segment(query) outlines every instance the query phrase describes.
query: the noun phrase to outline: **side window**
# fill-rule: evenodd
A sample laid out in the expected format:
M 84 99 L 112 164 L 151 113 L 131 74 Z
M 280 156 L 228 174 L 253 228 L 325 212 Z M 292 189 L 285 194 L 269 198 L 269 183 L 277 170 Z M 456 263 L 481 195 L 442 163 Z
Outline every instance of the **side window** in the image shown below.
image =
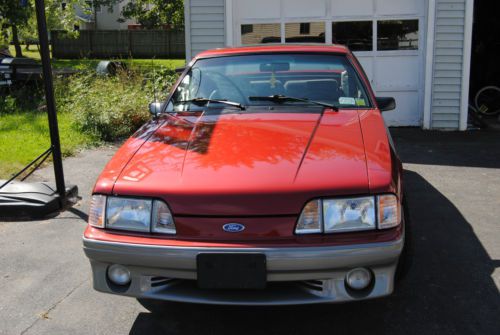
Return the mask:
M 285 23 L 285 43 L 325 43 L 325 22 L 305 22 L 301 23 Z
M 167 111 L 173 110 L 174 108 L 173 104 L 179 104 L 179 109 L 177 107 L 174 109 L 180 110 L 186 110 L 189 104 L 180 104 L 180 102 L 190 100 L 196 98 L 200 87 L 201 76 L 201 72 L 198 68 L 194 68 L 188 73 L 184 77 L 174 93 L 170 103 L 169 103 L 167 107 Z
M 268 24 L 245 24 L 241 25 L 241 41 L 242 45 L 246 45 L 266 43 L 281 43 L 281 29 L 279 23 L 270 23 Z
M 373 51 L 373 21 L 349 21 L 347 22 L 332 22 L 332 42 L 336 44 L 341 44 L 346 45 L 353 51 Z
M 419 24 L 418 20 L 386 20 L 384 21 L 377 21 L 377 28 L 378 32 L 377 41 L 377 46 L 378 50 L 418 50 L 419 44 Z
M 191 71 L 185 76 L 174 94 L 174 100 L 176 102 L 189 100 L 197 97 L 198 92 L 200 84 L 200 70 L 195 68 Z

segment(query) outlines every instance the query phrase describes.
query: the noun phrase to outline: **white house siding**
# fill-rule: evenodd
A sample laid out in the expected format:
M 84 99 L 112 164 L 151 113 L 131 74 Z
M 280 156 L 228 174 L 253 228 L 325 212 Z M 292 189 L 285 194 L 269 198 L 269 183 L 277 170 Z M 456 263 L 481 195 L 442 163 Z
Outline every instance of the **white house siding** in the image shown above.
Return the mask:
M 185 4 L 186 24 L 186 40 L 187 48 L 186 57 L 188 60 L 200 52 L 209 49 L 224 47 L 225 43 L 225 0 L 186 0 Z
M 83 10 L 78 4 L 74 6 L 76 15 L 80 20 L 80 29 L 83 30 L 127 30 L 129 24 L 137 24 L 136 20 L 131 19 L 127 19 L 123 22 L 117 22 L 120 18 L 122 9 L 130 0 L 125 0 L 122 2 L 109 6 L 102 6 L 96 13 L 88 12 L 90 9 Z M 94 19 L 97 19 L 97 26 L 95 26 Z
M 129 24 L 134 24 L 137 22 L 134 20 L 128 19 L 123 22 L 117 22 L 121 15 L 122 8 L 130 1 L 125 1 L 120 3 L 112 5 L 111 9 L 107 6 L 102 6 L 100 10 L 97 13 L 97 30 L 127 30 Z
M 460 121 L 462 89 L 462 79 L 464 75 L 464 47 L 465 25 L 466 0 L 436 0 L 434 54 L 431 109 L 431 128 L 446 129 L 458 129 Z
M 240 24 L 281 24 L 281 38 L 284 43 L 286 28 L 285 22 L 326 22 L 326 42 L 331 41 L 331 21 L 370 20 L 419 18 L 420 22 L 420 34 L 419 51 L 401 52 L 401 61 L 398 65 L 413 70 L 403 74 L 415 79 L 411 83 L 394 80 L 387 76 L 403 72 L 377 69 L 377 64 L 387 60 L 387 64 L 396 64 L 392 53 L 361 52 L 357 54 L 371 79 L 374 87 L 381 95 L 394 94 L 400 103 L 401 108 L 386 117 L 389 125 L 422 125 L 426 128 L 457 130 L 466 130 L 470 51 L 472 24 L 473 0 L 351 0 L 347 2 L 338 0 L 185 0 L 186 26 L 186 57 L 188 61 L 201 51 L 231 45 L 240 45 L 244 44 L 240 35 Z M 409 92 L 405 95 L 414 99 L 406 99 L 403 91 L 411 89 L 419 94 Z M 385 88 L 383 80 L 387 79 L 391 87 Z M 405 89 L 392 88 L 397 84 L 401 84 Z M 417 60 L 412 65 L 408 63 L 412 57 Z M 369 63 L 370 55 L 375 63 Z M 421 111 L 425 109 L 423 120 Z M 412 72 L 419 72 L 413 76 Z

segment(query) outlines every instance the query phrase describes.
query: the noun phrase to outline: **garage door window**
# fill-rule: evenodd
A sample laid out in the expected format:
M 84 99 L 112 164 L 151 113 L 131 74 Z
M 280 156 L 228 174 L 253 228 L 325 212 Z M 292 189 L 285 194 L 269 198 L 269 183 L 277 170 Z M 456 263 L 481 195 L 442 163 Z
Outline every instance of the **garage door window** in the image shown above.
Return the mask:
M 281 43 L 281 31 L 279 23 L 266 23 L 264 24 L 247 24 L 241 25 L 241 43 L 244 45 L 254 44 L 269 43 Z
M 418 20 L 386 20 L 382 21 L 378 21 L 377 24 L 378 35 L 377 40 L 377 46 L 378 50 L 418 50 L 419 38 Z
M 373 21 L 350 21 L 348 22 L 332 22 L 332 42 L 335 44 L 341 44 L 346 45 L 353 51 L 373 51 Z
M 325 43 L 325 22 L 304 22 L 300 23 L 285 23 L 285 43 Z

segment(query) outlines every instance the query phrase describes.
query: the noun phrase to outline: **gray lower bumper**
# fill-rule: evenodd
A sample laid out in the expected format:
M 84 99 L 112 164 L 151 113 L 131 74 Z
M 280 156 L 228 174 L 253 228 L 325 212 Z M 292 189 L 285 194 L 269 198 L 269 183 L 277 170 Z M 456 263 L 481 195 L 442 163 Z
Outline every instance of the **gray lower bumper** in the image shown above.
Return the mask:
M 114 243 L 84 239 L 84 251 L 91 262 L 95 289 L 99 291 L 137 297 L 176 301 L 204 303 L 258 305 L 336 302 L 380 297 L 392 293 L 396 266 L 403 247 L 403 239 L 390 242 L 329 247 L 273 248 L 188 248 Z M 262 291 L 221 291 L 201 290 L 196 287 L 196 256 L 202 252 L 231 253 L 253 252 L 265 254 L 267 259 L 267 279 L 269 287 Z M 371 269 L 375 278 L 373 285 L 368 291 L 362 293 L 349 291 L 344 285 L 346 272 L 356 267 L 366 267 Z M 107 280 L 106 270 L 110 264 L 122 264 L 129 268 L 132 278 L 130 287 L 117 287 Z

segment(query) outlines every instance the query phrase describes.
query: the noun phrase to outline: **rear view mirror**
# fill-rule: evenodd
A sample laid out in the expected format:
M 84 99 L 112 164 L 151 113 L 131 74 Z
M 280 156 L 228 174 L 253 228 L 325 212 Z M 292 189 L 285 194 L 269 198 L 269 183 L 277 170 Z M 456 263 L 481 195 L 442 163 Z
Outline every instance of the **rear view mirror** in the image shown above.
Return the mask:
M 151 114 L 155 117 L 159 115 L 157 114 L 160 114 L 163 108 L 164 104 L 156 101 L 149 104 L 149 110 Z
M 392 97 L 377 97 L 376 100 L 378 107 L 379 108 L 381 112 L 394 110 L 396 107 L 396 102 L 394 98 Z
M 262 63 L 264 64 L 260 64 L 260 72 L 270 72 L 285 71 L 289 71 L 290 67 L 290 64 L 288 63 Z

